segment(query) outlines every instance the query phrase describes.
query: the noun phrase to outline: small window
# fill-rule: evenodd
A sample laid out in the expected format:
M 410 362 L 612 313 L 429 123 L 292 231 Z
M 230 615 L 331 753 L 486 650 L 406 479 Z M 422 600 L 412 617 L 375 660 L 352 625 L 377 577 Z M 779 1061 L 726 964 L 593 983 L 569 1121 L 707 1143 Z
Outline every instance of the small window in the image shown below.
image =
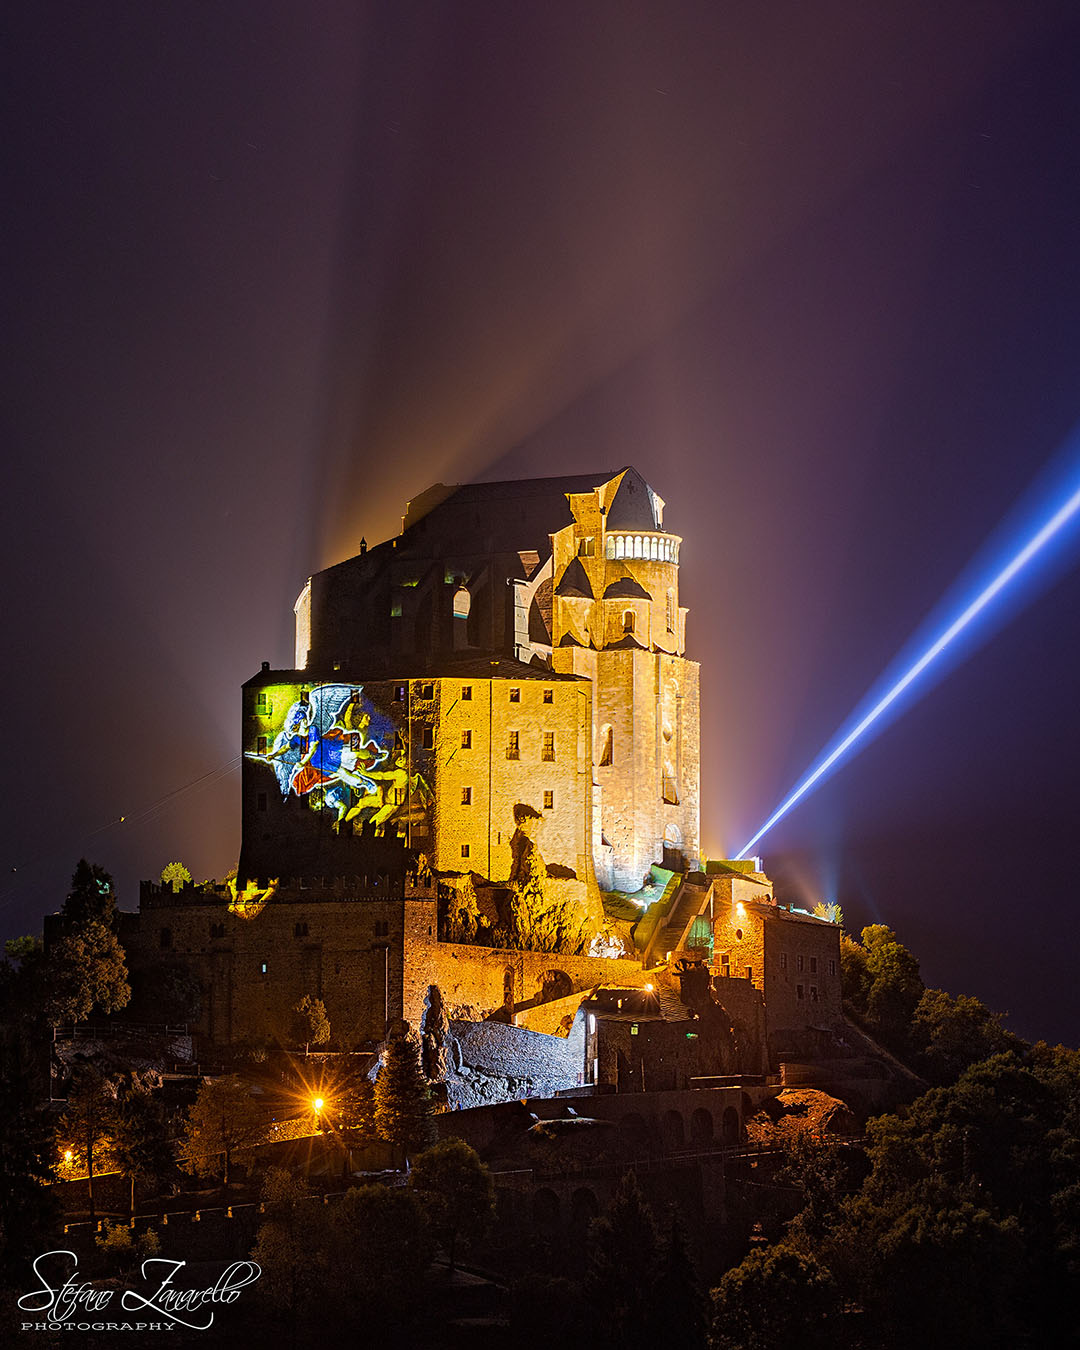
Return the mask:
M 472 739 L 471 730 L 466 729 L 461 732 L 461 748 L 466 749 L 470 749 L 472 746 Z
M 506 755 L 508 760 L 517 760 L 520 758 L 519 735 L 519 731 L 509 731 L 508 738 Z
M 509 688 L 509 703 L 520 703 L 520 688 L 516 687 Z
M 377 937 L 389 937 L 389 924 L 387 920 L 376 920 L 374 926 L 374 935 Z
M 472 701 L 472 686 L 463 686 L 461 690 L 461 701 Z
M 294 926 L 294 938 L 307 937 L 309 932 L 308 922 L 297 922 Z
M 753 970 L 752 966 L 747 966 L 745 969 L 746 978 L 749 982 L 753 977 Z
M 159 938 L 159 944 L 162 949 L 172 948 L 172 938 L 171 929 L 167 927 L 163 927 L 160 931 Z
M 452 610 L 454 618 L 463 620 L 468 618 L 470 612 L 471 602 L 470 592 L 466 587 L 461 586 L 455 591 L 452 602 Z
M 461 804 L 466 806 L 471 805 L 472 800 L 471 786 L 464 786 L 461 790 Z
M 829 972 L 830 976 L 835 976 L 836 972 L 836 964 L 835 959 L 829 959 Z
M 803 984 L 797 984 L 796 989 L 796 996 L 799 1001 L 804 1000 L 804 988 Z
M 603 737 L 601 753 L 599 761 L 600 766 L 610 766 L 613 762 L 613 727 L 607 726 L 602 733 Z
M 225 935 L 225 927 L 223 923 L 212 923 L 210 926 L 210 937 L 212 940 L 217 939 L 223 939 Z
M 669 633 L 675 633 L 675 600 L 674 589 L 670 588 L 666 591 L 665 616 L 666 628 Z
M 544 810 L 552 810 L 554 807 L 554 791 L 544 791 Z
M 738 941 L 742 941 L 744 934 L 742 928 L 737 928 L 735 932 L 736 940 Z
M 266 792 L 258 792 L 256 799 L 256 810 L 259 812 L 266 812 L 268 808 L 268 800 Z
M 818 989 L 817 985 L 810 985 L 810 1001 L 814 1003 L 818 1002 Z
M 265 716 L 269 715 L 272 711 L 272 706 L 268 695 L 266 691 L 260 691 L 257 696 L 256 705 L 257 711 L 260 715 Z
M 783 971 L 787 971 L 787 953 L 782 951 L 779 955 L 779 968 Z
M 268 962 L 263 960 L 260 964 L 260 973 L 265 976 L 268 972 Z
M 556 759 L 555 750 L 555 732 L 544 732 L 542 743 L 542 760 L 548 762 L 552 762 Z
M 798 954 L 796 960 L 797 972 L 802 973 L 804 969 L 805 959 L 803 954 Z
M 627 609 L 623 614 L 623 621 L 622 625 L 624 633 L 630 634 L 634 633 L 636 621 L 634 611 Z
M 261 755 L 266 755 L 268 748 L 268 738 L 265 736 L 259 736 L 257 739 L 257 753 Z
M 583 537 L 579 540 L 578 551 L 578 556 L 587 557 L 595 556 L 595 536 Z
M 394 688 L 393 702 L 405 702 L 406 698 L 406 686 L 402 684 L 397 684 Z
M 393 618 L 402 616 L 402 605 L 401 601 L 396 599 L 391 603 L 390 612 L 390 616 Z
M 470 845 L 466 843 L 461 845 L 461 858 L 467 858 L 470 856 Z
M 434 748 L 434 728 L 430 726 L 426 726 L 422 728 L 421 739 L 421 748 L 430 750 Z
M 546 704 L 553 704 L 553 690 L 549 688 L 544 688 L 542 695 L 542 702 Z
M 422 700 L 432 700 L 434 697 L 434 687 L 433 683 L 425 683 L 420 686 L 419 696 Z
M 724 953 L 721 957 L 721 961 L 722 973 L 727 976 L 730 972 L 730 954 Z
M 809 970 L 811 974 L 817 974 L 818 965 L 817 956 L 811 956 L 809 959 Z

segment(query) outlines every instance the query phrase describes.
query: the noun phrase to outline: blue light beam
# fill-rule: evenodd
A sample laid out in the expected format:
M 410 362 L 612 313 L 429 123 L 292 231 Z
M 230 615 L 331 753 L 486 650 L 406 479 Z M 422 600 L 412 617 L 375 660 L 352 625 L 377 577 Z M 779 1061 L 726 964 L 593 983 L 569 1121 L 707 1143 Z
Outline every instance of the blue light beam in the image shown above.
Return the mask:
M 806 795 L 809 791 L 865 733 L 903 692 L 908 689 L 953 641 L 1007 586 L 1080 509 L 1079 487 L 1058 510 L 1050 517 L 1025 545 L 883 696 L 844 739 L 819 763 L 736 855 L 740 859 L 746 858 L 755 844 Z

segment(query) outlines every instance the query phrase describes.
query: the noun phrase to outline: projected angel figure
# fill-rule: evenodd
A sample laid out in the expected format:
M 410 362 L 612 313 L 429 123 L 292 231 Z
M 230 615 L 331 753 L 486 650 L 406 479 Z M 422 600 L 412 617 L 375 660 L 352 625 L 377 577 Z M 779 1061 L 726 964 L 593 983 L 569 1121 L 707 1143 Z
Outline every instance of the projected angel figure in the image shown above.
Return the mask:
M 375 835 L 384 835 L 388 822 L 403 826 L 409 821 L 423 818 L 432 797 L 428 784 L 419 773 L 409 774 L 407 747 L 399 741 L 392 765 L 387 768 L 372 770 L 368 776 L 372 779 L 372 791 L 357 802 L 343 818 L 348 822 L 369 811 L 368 824 L 374 826 Z
M 324 802 L 335 809 L 339 822 L 352 803 L 352 792 L 364 798 L 375 791 L 375 783 L 365 775 L 386 760 L 389 752 L 370 735 L 371 714 L 362 707 L 359 687 L 332 684 L 316 686 L 310 693 L 291 705 L 271 749 L 265 755 L 248 751 L 248 757 L 271 764 L 284 798 L 291 792 L 303 797 L 322 787 Z

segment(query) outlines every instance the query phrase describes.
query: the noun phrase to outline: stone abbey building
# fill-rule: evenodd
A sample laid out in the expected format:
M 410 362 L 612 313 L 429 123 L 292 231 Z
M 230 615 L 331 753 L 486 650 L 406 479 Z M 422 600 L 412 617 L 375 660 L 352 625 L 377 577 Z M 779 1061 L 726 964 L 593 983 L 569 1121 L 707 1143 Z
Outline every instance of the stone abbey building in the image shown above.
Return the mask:
M 310 577 L 296 602 L 296 662 L 290 670 L 263 668 L 242 688 L 243 834 L 237 877 L 225 886 L 143 887 L 140 911 L 123 933 L 133 963 L 183 962 L 197 975 L 203 991 L 199 1035 L 219 1045 L 286 1037 L 291 1010 L 304 993 L 322 998 L 341 1048 L 376 1044 L 402 1019 L 421 1029 L 435 1001 L 458 1027 L 488 1022 L 531 1032 L 552 1065 L 550 1086 L 596 1081 L 682 1088 L 692 1076 L 764 1072 L 785 1048 L 828 1033 L 842 1019 L 836 926 L 775 904 L 768 879 L 752 862 L 705 863 L 699 848 L 699 667 L 686 654 L 687 611 L 679 602 L 682 539 L 665 528 L 665 503 L 633 468 L 614 473 L 429 489 L 409 504 L 398 536 Z M 512 1073 L 504 1091 L 522 1095 Z

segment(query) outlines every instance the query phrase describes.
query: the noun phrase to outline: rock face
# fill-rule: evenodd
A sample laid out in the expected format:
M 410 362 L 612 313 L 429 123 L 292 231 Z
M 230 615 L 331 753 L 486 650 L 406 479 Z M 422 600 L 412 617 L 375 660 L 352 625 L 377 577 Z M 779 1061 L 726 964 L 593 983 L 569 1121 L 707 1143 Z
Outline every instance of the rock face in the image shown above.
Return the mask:
M 442 1081 L 446 1074 L 446 1039 L 449 1026 L 440 990 L 437 985 L 430 985 L 421 1023 L 421 1057 L 424 1074 L 430 1081 Z
M 443 940 L 512 949 L 580 954 L 591 951 L 599 941 L 606 952 L 610 946 L 613 954 L 622 954 L 621 944 L 604 940 L 602 903 L 595 887 L 568 868 L 545 862 L 536 839 L 543 822 L 542 814 L 526 803 L 517 803 L 513 811 L 515 827 L 510 843 L 512 868 L 506 882 L 492 882 L 474 873 L 439 878 L 446 892 L 440 910 L 440 930 Z

